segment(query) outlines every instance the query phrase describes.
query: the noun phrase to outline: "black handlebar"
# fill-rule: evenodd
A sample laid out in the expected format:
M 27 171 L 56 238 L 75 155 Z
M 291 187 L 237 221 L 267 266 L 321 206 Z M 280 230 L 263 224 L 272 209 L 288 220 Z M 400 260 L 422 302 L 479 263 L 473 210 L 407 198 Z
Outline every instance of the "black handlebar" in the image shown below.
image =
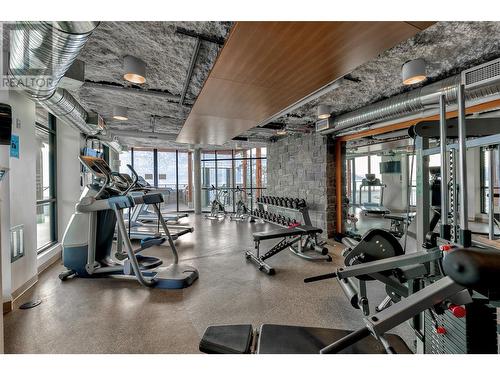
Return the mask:
M 324 280 L 334 278 L 338 277 L 336 276 L 338 275 L 334 272 L 335 273 L 329 273 L 321 275 L 310 277 L 304 279 L 304 283 L 309 283 Z
M 457 283 L 466 287 L 491 288 L 496 288 L 500 279 L 500 251 L 472 249 L 460 249 L 453 251 L 444 257 L 443 262 L 443 268 L 446 274 Z
M 364 327 L 347 335 L 333 343 L 327 346 L 320 350 L 320 354 L 334 354 L 339 352 L 353 344 L 370 335 L 370 330 L 366 327 Z

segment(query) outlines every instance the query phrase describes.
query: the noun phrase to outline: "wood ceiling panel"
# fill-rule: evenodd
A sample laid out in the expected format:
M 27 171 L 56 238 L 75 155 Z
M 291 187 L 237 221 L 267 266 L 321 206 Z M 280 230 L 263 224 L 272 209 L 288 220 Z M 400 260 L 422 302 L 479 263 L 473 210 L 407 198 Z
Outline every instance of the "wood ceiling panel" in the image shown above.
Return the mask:
M 222 144 L 249 129 L 315 91 L 347 74 L 360 65 L 374 58 L 380 53 L 409 38 L 421 29 L 407 22 L 237 22 L 231 32 L 177 139 L 179 143 Z

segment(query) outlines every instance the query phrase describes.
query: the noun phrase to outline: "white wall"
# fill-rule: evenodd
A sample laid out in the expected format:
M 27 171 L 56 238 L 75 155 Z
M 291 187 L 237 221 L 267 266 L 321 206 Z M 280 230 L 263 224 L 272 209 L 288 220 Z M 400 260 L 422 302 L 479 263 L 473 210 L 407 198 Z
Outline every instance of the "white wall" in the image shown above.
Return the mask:
M 29 280 L 37 275 L 36 210 L 36 165 L 37 145 L 35 137 L 35 104 L 22 94 L 15 92 L 10 92 L 9 103 L 12 107 L 13 119 L 13 134 L 18 134 L 20 142 L 19 149 L 19 158 L 10 158 L 9 180 L 10 184 L 10 227 L 24 224 L 24 243 L 25 255 L 11 264 L 11 294 Z
M 13 133 L 20 137 L 20 158 L 9 158 L 8 187 L 5 180 L 3 186 L 0 190 L 0 198 L 3 202 L 1 232 L 2 236 L 3 300 L 8 301 L 12 299 L 12 294 L 29 281 L 37 277 L 39 267 L 45 262 L 60 252 L 60 245 L 56 245 L 40 256 L 37 255 L 36 227 L 36 170 L 37 144 L 35 134 L 35 103 L 19 93 L 11 92 L 7 103 L 12 106 L 13 118 Z M 80 168 L 78 158 L 80 150 L 80 133 L 61 121 L 57 119 L 57 187 L 58 221 L 58 240 L 61 240 L 66 226 L 73 212 L 80 195 Z M 10 239 L 9 232 L 10 228 L 19 224 L 24 224 L 24 243 L 25 255 L 14 262 L 10 263 Z M 20 127 L 16 126 L 17 120 L 20 120 Z
M 10 239 L 9 235 L 10 221 L 10 188 L 9 183 L 10 171 L 4 177 L 3 181 L 0 184 L 0 194 L 1 214 L 0 221 L 1 225 L 0 230 L 0 237 L 2 253 L 1 252 L 2 268 L 2 294 L 3 298 L 1 302 L 10 300 L 11 284 L 10 252 Z M 9 146 L 0 146 L 0 166 L 9 167 Z

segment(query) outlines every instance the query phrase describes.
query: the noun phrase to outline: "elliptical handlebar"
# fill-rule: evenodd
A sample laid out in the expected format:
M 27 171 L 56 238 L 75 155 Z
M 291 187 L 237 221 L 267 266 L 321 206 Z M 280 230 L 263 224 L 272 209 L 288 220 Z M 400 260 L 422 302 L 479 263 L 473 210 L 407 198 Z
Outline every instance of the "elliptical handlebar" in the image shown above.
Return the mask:
M 128 187 L 122 194 L 123 195 L 127 195 L 137 184 L 139 177 L 137 173 L 133 167 L 129 164 L 126 164 L 127 168 L 131 171 L 133 178 L 132 182 Z

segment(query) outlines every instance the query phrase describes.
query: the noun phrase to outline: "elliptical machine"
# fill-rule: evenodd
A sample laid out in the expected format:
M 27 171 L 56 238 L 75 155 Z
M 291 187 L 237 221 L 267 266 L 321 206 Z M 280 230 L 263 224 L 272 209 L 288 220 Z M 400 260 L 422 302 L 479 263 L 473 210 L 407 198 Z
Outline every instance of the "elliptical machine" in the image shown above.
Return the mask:
M 58 276 L 63 281 L 75 276 L 84 278 L 101 277 L 111 277 L 131 279 L 137 280 L 143 286 L 165 289 L 178 289 L 190 286 L 198 277 L 198 271 L 190 266 L 179 265 L 176 247 L 159 210 L 159 204 L 164 200 L 160 193 L 137 196 L 127 195 L 137 182 L 136 177 L 130 185 L 113 175 L 108 165 L 103 159 L 89 156 L 80 156 L 79 159 L 83 166 L 92 173 L 94 181 L 85 188 L 67 227 L 63 237 L 63 263 L 67 270 Z M 137 204 L 146 204 L 151 205 L 158 216 L 166 236 L 162 237 L 153 237 L 143 240 L 139 248 L 134 249 L 128 236 L 123 216 L 124 209 L 133 207 Z M 156 257 L 145 256 L 140 253 L 150 247 L 163 244 L 167 239 L 174 256 L 174 263 L 166 267 L 159 268 L 163 262 Z M 123 260 L 114 259 L 111 255 L 113 239 L 116 225 L 118 225 L 118 231 L 125 247 L 125 255 Z

